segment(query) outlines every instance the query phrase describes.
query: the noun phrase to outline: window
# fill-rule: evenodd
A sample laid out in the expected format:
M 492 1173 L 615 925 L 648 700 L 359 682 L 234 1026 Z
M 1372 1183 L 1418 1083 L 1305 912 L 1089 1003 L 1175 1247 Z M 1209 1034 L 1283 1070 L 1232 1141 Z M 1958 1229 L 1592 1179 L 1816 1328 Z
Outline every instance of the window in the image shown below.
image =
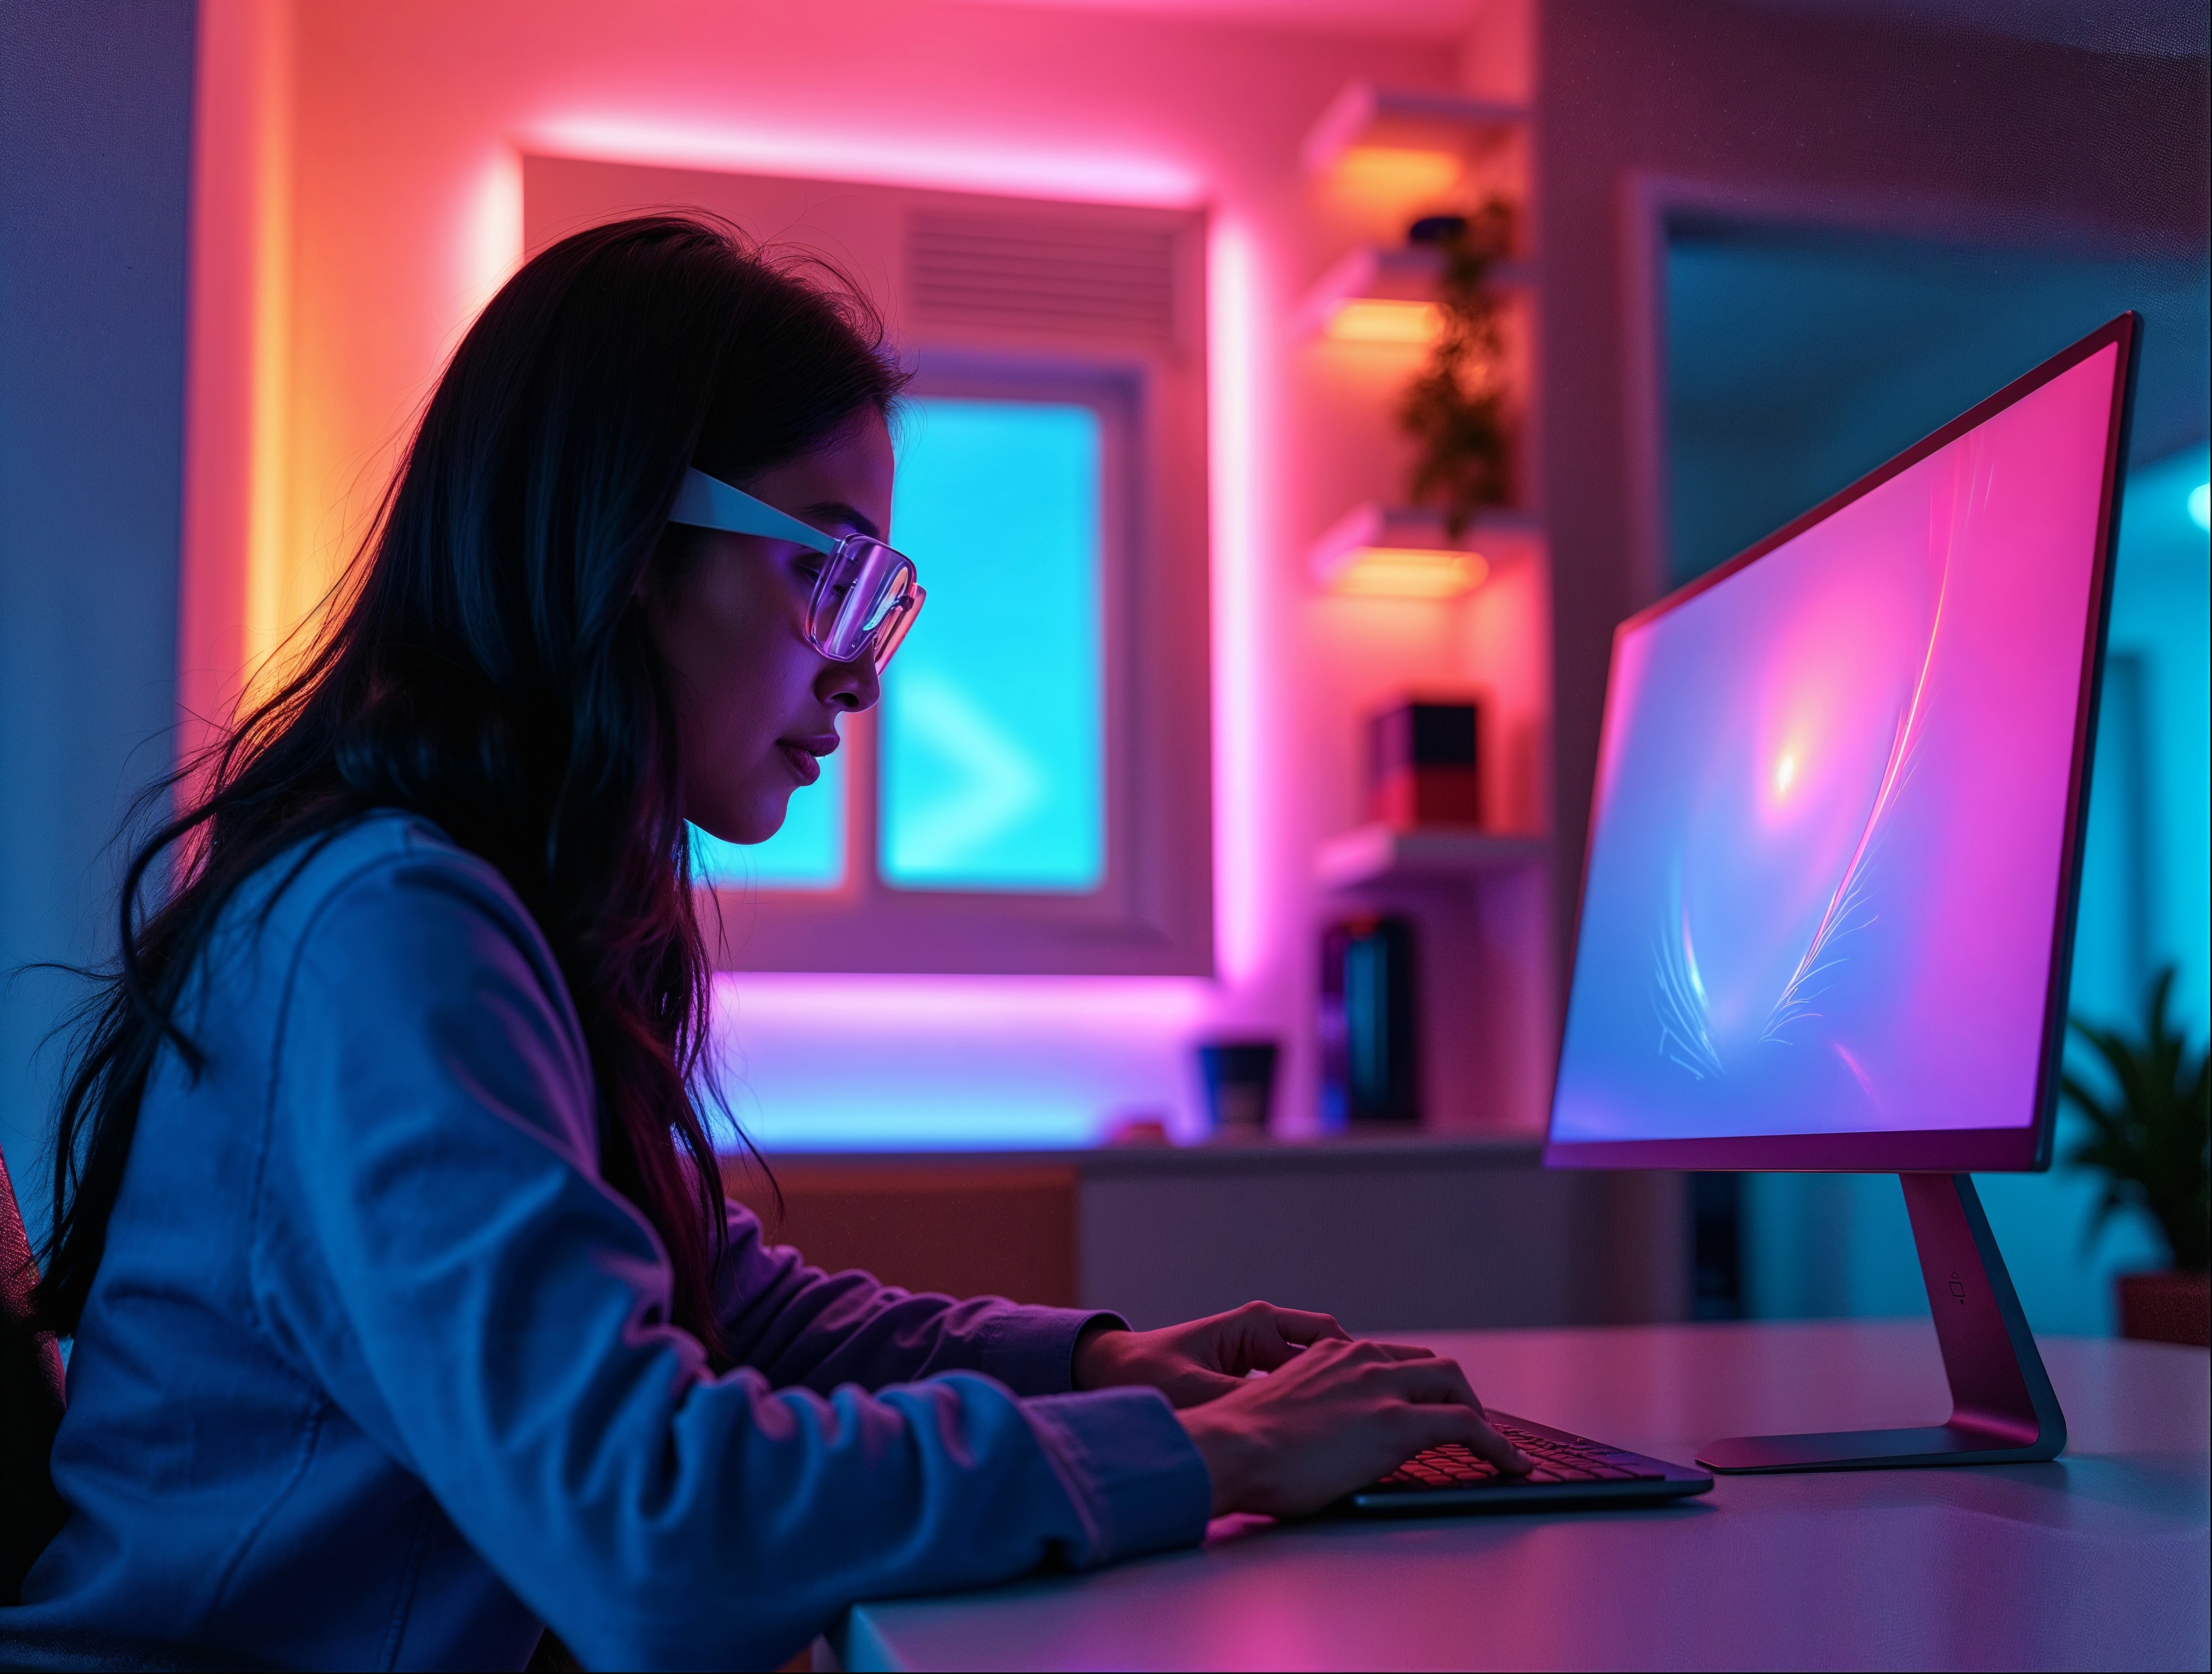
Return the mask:
M 1073 402 L 1014 401 L 922 396 L 912 403 L 902 439 L 892 525 L 910 551 L 927 551 L 935 583 L 928 634 L 912 636 L 888 674 L 884 699 L 879 874 L 895 888 L 1091 892 L 1103 882 L 1105 862 L 1100 573 L 1101 419 L 1095 409 Z
M 819 971 L 1203 974 L 1212 970 L 1203 215 L 534 158 L 525 159 L 525 237 L 533 249 L 580 225 L 672 204 L 698 204 L 787 243 L 830 253 L 884 307 L 903 359 L 918 369 L 894 436 L 900 459 L 890 538 L 915 558 L 931 599 L 871 715 L 849 718 L 821 782 L 794 794 L 786 827 L 767 844 L 740 848 L 694 834 L 700 877 L 720 894 L 722 968 Z

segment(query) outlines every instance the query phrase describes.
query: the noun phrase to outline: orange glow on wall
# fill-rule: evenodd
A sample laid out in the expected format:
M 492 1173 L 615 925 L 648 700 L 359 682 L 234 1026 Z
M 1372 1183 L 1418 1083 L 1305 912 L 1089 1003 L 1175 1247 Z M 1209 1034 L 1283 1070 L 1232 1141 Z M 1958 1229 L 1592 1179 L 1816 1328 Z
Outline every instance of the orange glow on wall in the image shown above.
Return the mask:
M 1332 314 L 1324 328 L 1326 336 L 1337 341 L 1424 346 L 1434 338 L 1442 324 L 1440 311 L 1434 303 L 1393 299 L 1358 298 L 1346 301 Z
M 1346 595 L 1413 599 L 1457 598 L 1480 587 L 1489 575 L 1489 563 L 1480 554 L 1452 550 L 1367 547 L 1352 550 L 1329 584 L 1333 591 Z
M 286 604 L 289 407 L 293 279 L 293 10 L 285 0 L 204 0 L 199 9 L 194 142 L 193 278 L 191 297 L 186 485 L 179 619 L 179 700 L 185 752 L 209 740 L 246 693 L 250 673 L 267 661 L 293 622 Z
M 1345 192 L 1392 199 L 1441 197 L 1458 184 L 1465 171 L 1465 160 L 1455 152 L 1375 146 L 1355 146 L 1345 152 L 1334 167 L 1337 186 Z

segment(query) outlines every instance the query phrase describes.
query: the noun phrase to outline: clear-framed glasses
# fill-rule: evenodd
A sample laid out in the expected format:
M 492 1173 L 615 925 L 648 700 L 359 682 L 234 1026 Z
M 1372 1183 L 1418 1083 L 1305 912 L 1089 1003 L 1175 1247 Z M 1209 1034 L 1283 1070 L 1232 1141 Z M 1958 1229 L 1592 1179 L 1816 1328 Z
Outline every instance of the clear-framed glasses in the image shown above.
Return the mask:
M 688 469 L 669 520 L 674 523 L 795 542 L 825 556 L 826 561 L 814 585 L 805 634 L 812 648 L 833 662 L 850 661 L 867 654 L 878 673 L 885 667 L 918 615 L 926 598 L 912 561 L 880 540 L 858 533 L 840 537 L 827 534 L 701 471 Z

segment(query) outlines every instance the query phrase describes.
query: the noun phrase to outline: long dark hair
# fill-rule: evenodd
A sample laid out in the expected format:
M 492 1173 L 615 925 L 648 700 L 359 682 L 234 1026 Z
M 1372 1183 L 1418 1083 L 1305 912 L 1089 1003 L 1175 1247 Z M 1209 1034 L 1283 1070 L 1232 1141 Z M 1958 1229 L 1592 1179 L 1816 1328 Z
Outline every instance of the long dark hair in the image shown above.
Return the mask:
M 580 231 L 538 254 L 498 293 L 460 342 L 426 408 L 325 630 L 283 687 L 158 788 L 176 812 L 131 851 L 120 898 L 120 958 L 85 1005 L 55 1129 L 52 1218 L 37 1306 L 49 1329 L 74 1334 L 100 1263 L 149 1070 L 166 1044 L 197 1074 L 204 1056 L 175 1018 L 180 994 L 225 903 L 252 874 L 377 808 L 415 811 L 501 871 L 550 943 L 580 1016 L 601 1097 L 602 1175 L 653 1220 L 674 1264 L 675 1318 L 721 1357 L 709 1298 L 726 1201 L 712 1144 L 690 1095 L 707 1040 L 710 965 L 691 890 L 669 673 L 649 636 L 639 595 L 652 566 L 680 564 L 699 545 L 665 524 L 686 467 L 738 484 L 830 438 L 867 410 L 887 412 L 904 380 L 884 350 L 882 321 L 855 289 L 824 265 L 762 252 L 726 224 L 690 215 L 658 215 Z

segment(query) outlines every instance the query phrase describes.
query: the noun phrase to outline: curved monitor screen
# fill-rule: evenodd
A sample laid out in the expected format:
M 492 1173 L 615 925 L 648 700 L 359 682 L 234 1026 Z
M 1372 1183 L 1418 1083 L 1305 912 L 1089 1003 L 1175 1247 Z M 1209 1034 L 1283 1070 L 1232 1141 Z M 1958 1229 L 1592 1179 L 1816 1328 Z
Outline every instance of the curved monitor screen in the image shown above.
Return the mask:
M 2103 345 L 1913 458 L 1721 575 L 1624 626 L 1614 642 L 1577 955 L 1551 1128 L 1551 1161 L 1893 1168 L 2033 1166 L 2062 908 L 2071 910 L 2073 794 L 2087 647 L 2101 621 L 2106 490 L 2130 332 Z M 1881 1138 L 1940 1131 L 2009 1141 L 1933 1149 Z M 1753 1138 L 1873 1135 L 1847 1147 L 1746 1146 Z

